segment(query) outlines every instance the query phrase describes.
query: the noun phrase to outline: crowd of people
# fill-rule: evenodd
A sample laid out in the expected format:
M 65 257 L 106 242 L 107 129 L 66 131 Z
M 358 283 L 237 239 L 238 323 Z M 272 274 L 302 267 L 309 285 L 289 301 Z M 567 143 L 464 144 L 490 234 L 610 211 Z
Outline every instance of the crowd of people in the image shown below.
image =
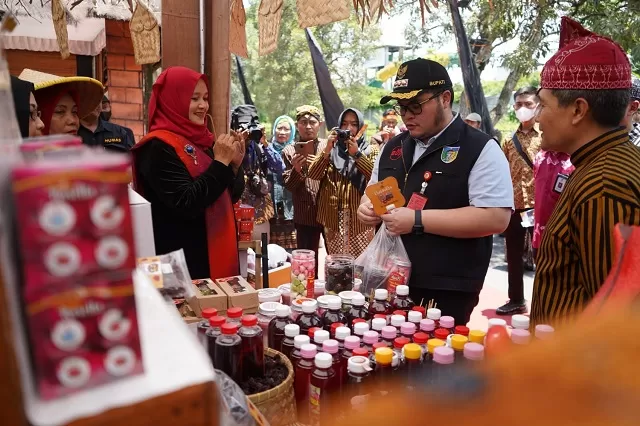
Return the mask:
M 613 229 L 616 224 L 640 225 L 640 151 L 636 145 L 640 145 L 640 80 L 632 79 L 630 63 L 624 51 L 613 41 L 590 32 L 568 18 L 563 18 L 559 51 L 543 67 L 540 87 L 523 87 L 514 93 L 514 111 L 521 125 L 502 142 L 482 131 L 482 118 L 474 112 L 463 118 L 451 108 L 454 101 L 453 85 L 445 67 L 426 58 L 407 61 L 398 68 L 392 92 L 382 98 L 380 104 L 396 103 L 384 113 L 375 135 L 367 139 L 363 114 L 353 107 L 341 112 L 337 129 L 328 129 L 327 138 L 319 138 L 324 122 L 320 109 L 309 105 L 298 106 L 293 117 L 283 115 L 275 119 L 268 136 L 253 105 L 240 105 L 232 110 L 230 133 L 215 135 L 208 124 L 209 90 L 206 76 L 183 67 L 169 67 L 156 79 L 148 106 L 148 133 L 135 144 L 132 131 L 110 122 L 110 104 L 99 81 L 84 77 L 57 77 L 28 70 L 11 81 L 17 118 L 23 138 L 60 134 L 80 136 L 85 144 L 133 153 L 133 187 L 151 202 L 156 249 L 160 254 L 183 248 L 192 278 L 214 278 L 239 274 L 234 203 L 239 200 L 255 208 L 255 236 L 267 233 L 272 241 L 287 249 L 310 249 L 317 255 L 322 235 L 328 254 L 349 254 L 357 258 L 367 247 L 378 230 L 400 236 L 413 266 L 409 286 L 414 300 L 433 300 L 460 324 L 466 324 L 479 299 L 491 258 L 494 235 L 505 233 L 510 301 L 496 310 L 503 315 L 526 311 L 523 276 L 526 257 L 535 258 L 536 272 L 531 315 L 533 323 L 556 323 L 585 307 L 603 283 L 613 263 Z M 376 214 L 365 192 L 367 186 L 389 177 L 395 178 L 408 204 L 382 215 Z M 533 210 L 533 227 L 522 226 Z

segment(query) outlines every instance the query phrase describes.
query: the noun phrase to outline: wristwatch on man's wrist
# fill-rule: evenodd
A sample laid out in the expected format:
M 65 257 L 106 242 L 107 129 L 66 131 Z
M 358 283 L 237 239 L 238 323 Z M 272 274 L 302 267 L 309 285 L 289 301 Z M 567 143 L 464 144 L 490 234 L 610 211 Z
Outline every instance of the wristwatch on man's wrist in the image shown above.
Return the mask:
M 415 222 L 412 230 L 415 235 L 420 235 L 424 234 L 424 230 L 422 220 L 422 210 L 416 210 L 415 213 Z

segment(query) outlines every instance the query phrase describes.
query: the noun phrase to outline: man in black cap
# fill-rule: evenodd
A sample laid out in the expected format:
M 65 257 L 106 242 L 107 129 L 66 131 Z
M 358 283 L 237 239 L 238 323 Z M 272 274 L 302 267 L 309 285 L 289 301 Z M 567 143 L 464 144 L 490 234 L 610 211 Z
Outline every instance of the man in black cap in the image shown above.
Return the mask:
M 135 143 L 135 138 L 131 129 L 106 121 L 102 117 L 102 102 L 96 106 L 96 108 L 90 114 L 81 119 L 78 135 L 82 138 L 85 145 L 94 146 L 103 146 L 106 150 L 120 152 L 128 152 Z
M 445 68 L 437 62 L 424 59 L 417 59 L 403 63 L 398 70 L 393 92 L 382 98 L 381 103 L 386 103 L 393 99 L 398 102 L 395 106 L 408 130 L 389 140 L 379 156 L 369 184 L 394 176 L 407 202 L 407 207 L 401 207 L 381 216 L 376 215 L 367 196 L 363 197 L 357 216 L 366 225 L 375 226 L 383 222 L 390 233 L 401 236 L 411 262 L 410 294 L 414 300 L 434 300 L 445 315 L 452 315 L 458 324 L 466 324 L 479 298 L 491 257 L 493 235 L 503 232 L 508 226 L 513 206 L 513 191 L 508 164 L 498 144 L 486 134 L 465 124 L 461 117 L 452 111 L 453 93 L 451 80 Z

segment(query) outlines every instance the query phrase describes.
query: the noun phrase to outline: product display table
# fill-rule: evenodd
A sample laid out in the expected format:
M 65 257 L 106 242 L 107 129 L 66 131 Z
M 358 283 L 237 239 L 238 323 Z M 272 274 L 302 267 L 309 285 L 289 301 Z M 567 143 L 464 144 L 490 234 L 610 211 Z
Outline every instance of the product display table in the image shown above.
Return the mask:
M 214 383 L 214 372 L 206 353 L 175 310 L 165 302 L 147 278 L 140 273 L 134 271 L 134 278 L 138 316 L 145 371 L 142 375 L 122 380 L 52 401 L 42 401 L 35 395 L 32 383 L 25 337 L 20 331 L 17 303 L 8 303 L 13 326 L 11 330 L 21 377 L 23 405 L 27 419 L 17 419 L 16 425 L 29 423 L 35 426 L 71 425 L 78 426 L 100 425 L 155 426 L 182 424 L 216 426 L 218 422 L 217 392 Z M 15 410 L 16 397 L 10 399 L 3 399 L 0 406 L 3 412 L 19 412 Z M 4 334 L 3 341 L 12 341 Z M 7 328 L 2 328 L 3 334 L 7 332 Z M 14 404 L 13 408 L 4 404 Z

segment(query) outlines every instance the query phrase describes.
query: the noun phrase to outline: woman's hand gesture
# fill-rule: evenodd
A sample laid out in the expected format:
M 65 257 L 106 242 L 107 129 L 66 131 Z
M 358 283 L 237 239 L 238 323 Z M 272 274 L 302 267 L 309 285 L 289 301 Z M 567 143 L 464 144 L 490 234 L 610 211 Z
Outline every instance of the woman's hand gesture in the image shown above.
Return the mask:
M 214 159 L 219 162 L 228 165 L 233 161 L 237 151 L 236 145 L 238 145 L 237 139 L 236 135 L 222 134 L 217 139 L 213 147 Z

